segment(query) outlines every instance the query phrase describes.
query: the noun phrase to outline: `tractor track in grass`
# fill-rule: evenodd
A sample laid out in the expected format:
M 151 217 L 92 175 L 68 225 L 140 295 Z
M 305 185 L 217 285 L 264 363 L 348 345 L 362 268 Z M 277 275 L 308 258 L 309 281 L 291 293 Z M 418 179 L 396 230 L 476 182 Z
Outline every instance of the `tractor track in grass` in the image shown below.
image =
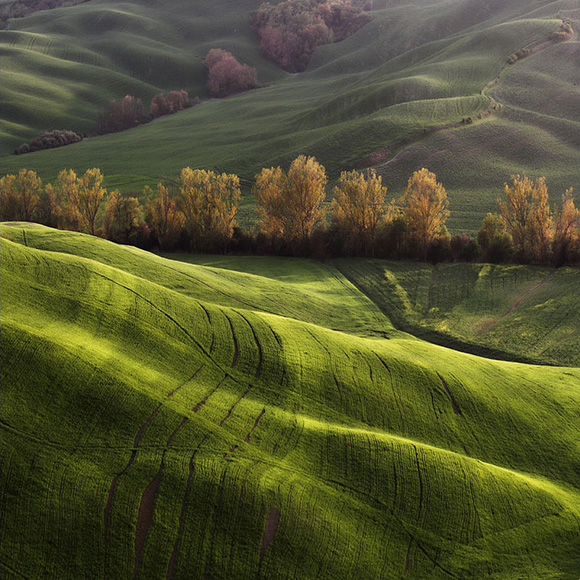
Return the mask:
M 254 378 L 259 379 L 261 375 L 262 371 L 263 357 L 263 350 L 254 328 L 253 326 L 244 315 L 237 311 L 237 313 L 248 325 L 253 335 L 255 343 L 256 343 L 258 351 L 258 362 L 257 367 Z
M 166 580 L 172 580 L 174 570 L 178 551 L 181 540 L 181 532 L 184 518 L 187 507 L 189 494 L 194 473 L 195 473 L 195 465 L 194 460 L 196 455 L 201 447 L 210 436 L 206 434 L 192 454 L 190 458 L 188 476 L 186 487 L 179 516 L 175 542 L 169 562 L 166 576 Z
M 239 351 L 238 347 L 238 343 L 235 332 L 234 328 L 233 323 L 230 317 L 224 312 L 224 315 L 228 321 L 231 330 L 233 342 L 234 350 L 232 363 L 230 368 L 234 369 L 238 361 Z
M 213 364 L 233 380 L 239 382 L 236 378 L 224 370 L 219 362 L 212 358 L 211 354 L 188 330 L 169 314 L 145 297 L 134 290 L 94 270 L 90 270 L 90 272 L 126 290 L 137 297 L 141 299 L 169 320 L 182 331 L 185 336 L 189 338 L 208 359 Z M 237 362 L 238 352 L 238 345 L 232 322 L 224 310 L 223 314 L 229 321 L 232 332 L 234 347 L 234 359 L 230 368 L 234 368 Z M 196 300 L 196 305 L 200 302 Z
M 270 508 L 267 516 L 264 530 L 262 538 L 262 542 L 260 552 L 260 566 L 265 555 L 268 549 L 275 537 L 279 525 L 281 514 L 276 508 Z
M 245 442 L 248 443 L 250 442 L 250 438 L 253 432 L 257 427 L 260 421 L 266 412 L 266 411 L 265 407 L 260 413 L 255 420 L 254 424 L 244 439 Z
M 145 432 L 163 405 L 163 402 L 160 402 L 140 427 L 135 437 L 131 455 L 128 462 L 121 472 L 116 475 L 113 479 L 108 493 L 107 500 L 103 515 L 104 519 L 104 578 L 107 579 L 108 565 L 108 548 L 110 519 L 114 496 L 116 488 L 120 479 L 130 468 L 133 464 L 136 458 L 141 440 Z M 192 374 L 188 380 L 182 383 L 174 389 L 166 396 L 166 401 L 182 388 L 193 380 L 202 369 L 204 364 Z
M 447 383 L 441 374 L 438 371 L 437 374 L 446 393 L 451 402 L 453 413 L 456 415 L 461 415 L 460 409 L 450 391 Z

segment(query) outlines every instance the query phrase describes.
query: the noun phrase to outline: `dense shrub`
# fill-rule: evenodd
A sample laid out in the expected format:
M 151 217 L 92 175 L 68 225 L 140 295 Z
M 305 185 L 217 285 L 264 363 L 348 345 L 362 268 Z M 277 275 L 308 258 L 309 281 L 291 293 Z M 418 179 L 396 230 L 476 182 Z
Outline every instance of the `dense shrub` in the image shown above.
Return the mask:
M 39 137 L 34 139 L 28 143 L 20 145 L 14 152 L 17 155 L 24 154 L 41 150 L 55 148 L 78 142 L 82 140 L 83 136 L 68 130 L 54 130 L 50 131 L 45 131 L 41 132 Z
M 211 95 L 215 97 L 223 97 L 248 90 L 258 86 L 256 69 L 245 64 L 241 64 L 232 54 L 227 51 L 220 49 L 211 49 L 204 59 L 204 63 L 208 69 L 208 79 L 207 86 Z
M 120 102 L 110 101 L 103 111 L 98 115 L 95 131 L 95 135 L 101 135 L 123 131 L 147 122 L 151 119 L 145 115 L 143 104 L 141 100 L 130 95 L 126 95 Z
M 285 70 L 292 73 L 304 71 L 315 48 L 321 45 L 341 41 L 355 32 L 370 21 L 370 17 L 364 10 L 369 4 L 350 0 L 289 0 L 273 6 L 267 2 L 262 4 L 251 16 L 251 25 L 260 38 L 260 44 L 263 55 Z
M 167 95 L 160 93 L 154 96 L 151 102 L 150 109 L 150 115 L 152 119 L 162 116 L 172 114 L 191 107 L 192 105 L 187 92 L 183 90 L 179 91 L 170 91 Z

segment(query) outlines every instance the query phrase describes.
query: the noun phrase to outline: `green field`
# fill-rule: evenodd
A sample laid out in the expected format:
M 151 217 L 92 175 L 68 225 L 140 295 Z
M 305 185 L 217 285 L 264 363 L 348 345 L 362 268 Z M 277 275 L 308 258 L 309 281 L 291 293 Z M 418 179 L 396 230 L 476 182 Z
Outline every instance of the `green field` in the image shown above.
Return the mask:
M 12 22 L 10 30 L 0 31 L 3 82 L 2 147 L 2 173 L 13 172 L 24 165 L 49 181 L 64 167 L 80 172 L 98 165 L 107 177 L 107 185 L 134 192 L 161 179 L 171 179 L 185 166 L 211 168 L 237 173 L 249 183 L 260 167 L 287 163 L 300 154 L 315 155 L 335 179 L 342 170 L 376 165 L 392 196 L 400 194 L 411 172 L 423 166 L 435 171 L 449 191 L 451 213 L 450 231 L 475 233 L 485 213 L 494 210 L 503 184 L 513 172 L 546 176 L 555 202 L 568 186 L 579 187 L 578 40 L 549 46 L 508 68 L 506 59 L 519 49 L 546 38 L 567 17 L 578 23 L 577 1 L 519 0 L 513 2 L 468 0 L 374 1 L 373 21 L 343 42 L 318 48 L 306 72 L 290 76 L 262 58 L 248 19 L 261 0 L 232 1 L 134 0 L 121 4 L 108 0 L 92 0 L 81 5 L 39 13 Z M 63 128 L 91 132 L 98 111 L 106 101 L 131 93 L 146 100 L 159 90 L 185 89 L 205 100 L 203 57 L 212 46 L 231 50 L 240 60 L 256 67 L 263 88 L 227 99 L 208 101 L 187 111 L 120 134 L 92 138 L 73 146 L 16 157 L 8 155 L 14 147 L 45 129 Z M 253 222 L 252 199 L 247 198 L 246 222 Z M 490 116 L 477 119 L 494 102 L 500 103 Z M 471 126 L 460 123 L 469 116 L 476 120 Z
M 577 579 L 580 524 L 580 370 L 491 360 L 443 348 L 395 330 L 388 317 L 335 267 L 306 260 L 172 256 L 172 260 L 87 236 L 23 223 L 2 224 L 1 254 L 2 394 L 0 569 L 5 579 L 275 579 L 383 579 L 416 578 Z M 520 275 L 532 282 L 544 273 L 530 269 Z M 409 300 L 419 312 L 420 290 Z M 442 308 L 452 296 L 431 298 Z M 507 287 L 500 300 L 510 300 Z
M 535 266 L 476 264 L 463 263 L 431 265 L 426 263 L 344 259 L 335 261 L 334 265 L 384 312 L 396 326 L 431 341 L 483 355 L 548 364 L 580 366 L 580 313 L 578 309 L 578 292 L 579 272 L 577 268 L 552 268 Z

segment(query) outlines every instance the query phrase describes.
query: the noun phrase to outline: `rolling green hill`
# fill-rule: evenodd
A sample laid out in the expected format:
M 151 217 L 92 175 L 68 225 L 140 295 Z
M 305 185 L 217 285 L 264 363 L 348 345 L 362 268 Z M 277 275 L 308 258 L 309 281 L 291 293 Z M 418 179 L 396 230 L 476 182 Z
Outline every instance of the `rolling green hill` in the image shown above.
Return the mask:
M 410 173 L 424 165 L 436 172 L 449 191 L 452 213 L 450 230 L 475 232 L 486 212 L 494 209 L 503 182 L 513 173 L 545 175 L 557 200 L 566 187 L 578 185 L 578 42 L 574 40 L 558 45 L 541 44 L 567 18 L 578 21 L 577 4 L 570 0 L 504 1 L 452 0 L 407 2 L 375 0 L 372 22 L 343 42 L 318 48 L 306 72 L 290 76 L 263 59 L 248 22 L 250 12 L 260 4 L 259 0 L 206 2 L 180 0 L 113 2 L 109 0 L 92 0 L 84 4 L 37 14 L 13 21 L 10 30 L 0 31 L 3 83 L 2 145 L 4 154 L 42 129 L 64 128 L 89 131 L 101 105 L 128 92 L 146 99 L 157 91 L 184 88 L 203 98 L 205 78 L 201 60 L 209 48 L 221 46 L 258 69 L 259 81 L 269 86 L 234 97 L 205 103 L 187 111 L 120 134 L 92 138 L 73 146 L 16 157 L 2 157 L 2 172 L 13 172 L 24 165 L 50 180 L 65 166 L 81 171 L 96 165 L 104 171 L 109 185 L 131 192 L 165 178 L 173 178 L 183 166 L 223 169 L 250 180 L 262 166 L 285 164 L 301 153 L 315 155 L 335 178 L 341 170 L 376 165 L 394 196 L 401 192 Z M 507 58 L 521 48 L 539 43 L 543 49 L 508 68 Z M 471 126 L 460 122 L 469 117 L 476 120 Z
M 378 306 L 397 326 L 425 339 L 470 352 L 491 356 L 511 356 L 521 360 L 559 365 L 580 366 L 580 313 L 578 309 L 578 268 L 556 269 L 538 266 L 475 264 L 464 263 L 431 265 L 426 263 L 344 259 L 335 261 L 334 265 Z
M 27 224 L 2 224 L 1 254 L 2 330 L 1 483 L 0 563 L 3 579 L 301 578 L 393 579 L 404 578 L 577 578 L 580 523 L 580 398 L 578 369 L 544 367 L 489 360 L 439 347 L 394 330 L 388 319 L 337 270 L 308 261 L 282 260 L 180 263 L 86 236 Z

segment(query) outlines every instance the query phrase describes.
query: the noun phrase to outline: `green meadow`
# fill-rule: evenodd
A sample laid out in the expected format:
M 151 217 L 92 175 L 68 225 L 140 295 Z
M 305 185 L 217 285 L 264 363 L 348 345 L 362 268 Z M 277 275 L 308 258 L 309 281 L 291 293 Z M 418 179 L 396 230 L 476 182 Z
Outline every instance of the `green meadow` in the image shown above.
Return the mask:
M 408 294 L 401 306 L 388 306 L 360 284 L 354 262 L 326 264 L 300 259 L 158 256 L 84 235 L 23 223 L 7 223 L 1 229 L 2 357 L 1 454 L 1 572 L 5 579 L 78 578 L 334 579 L 465 578 L 577 579 L 580 524 L 580 372 L 577 368 L 542 366 L 494 360 L 438 346 L 396 329 L 401 321 L 423 314 L 425 286 L 411 268 L 358 260 L 367 280 L 381 267 Z M 498 313 L 517 294 L 529 289 L 547 273 L 532 268 L 485 272 L 435 272 L 450 282 L 426 302 L 447 316 L 455 336 L 484 320 L 452 324 L 451 305 L 481 304 Z M 565 285 L 566 270 L 552 275 L 549 283 Z M 451 295 L 451 276 L 466 283 Z M 532 318 L 523 319 L 520 330 L 532 329 Z M 478 286 L 472 279 L 489 277 Z
M 546 176 L 555 202 L 567 187 L 578 185 L 579 116 L 577 39 L 550 45 L 509 67 L 506 60 L 519 49 L 542 42 L 559 27 L 562 18 L 579 21 L 576 1 L 548 1 L 480 2 L 476 0 L 407 2 L 374 0 L 372 22 L 342 42 L 317 48 L 306 72 L 290 76 L 260 56 L 258 41 L 249 26 L 249 14 L 260 4 L 260 0 L 202 2 L 133 0 L 122 4 L 108 0 L 95 0 L 73 7 L 41 12 L 11 22 L 11 29 L 0 31 L 3 76 L 2 173 L 13 172 L 23 166 L 38 171 L 43 179 L 52 180 L 61 168 L 72 168 L 79 172 L 98 165 L 107 177 L 107 185 L 128 192 L 172 178 L 185 166 L 210 168 L 239 174 L 248 187 L 262 166 L 286 165 L 299 154 L 315 155 L 334 180 L 342 170 L 375 166 L 394 196 L 401 194 L 410 173 L 424 165 L 436 173 L 448 190 L 452 212 L 450 231 L 474 233 L 486 212 L 494 210 L 504 182 L 514 173 Z M 204 102 L 189 110 L 119 134 L 91 138 L 72 146 L 15 157 L 10 155 L 15 146 L 37 135 L 41 129 L 63 128 L 91 133 L 98 112 L 106 102 L 129 93 L 148 101 L 158 91 L 184 88 Z M 262 88 L 222 100 L 207 100 L 203 56 L 213 47 L 228 49 L 241 61 L 256 67 Z M 254 221 L 251 195 L 247 199 L 246 221 Z
M 557 269 L 540 266 L 479 264 L 464 263 L 431 265 L 417 262 L 391 262 L 384 260 L 341 259 L 334 262 L 335 266 L 382 310 L 396 326 L 424 339 L 476 354 L 544 364 L 580 366 L 580 313 L 578 309 L 578 268 L 563 268 Z

